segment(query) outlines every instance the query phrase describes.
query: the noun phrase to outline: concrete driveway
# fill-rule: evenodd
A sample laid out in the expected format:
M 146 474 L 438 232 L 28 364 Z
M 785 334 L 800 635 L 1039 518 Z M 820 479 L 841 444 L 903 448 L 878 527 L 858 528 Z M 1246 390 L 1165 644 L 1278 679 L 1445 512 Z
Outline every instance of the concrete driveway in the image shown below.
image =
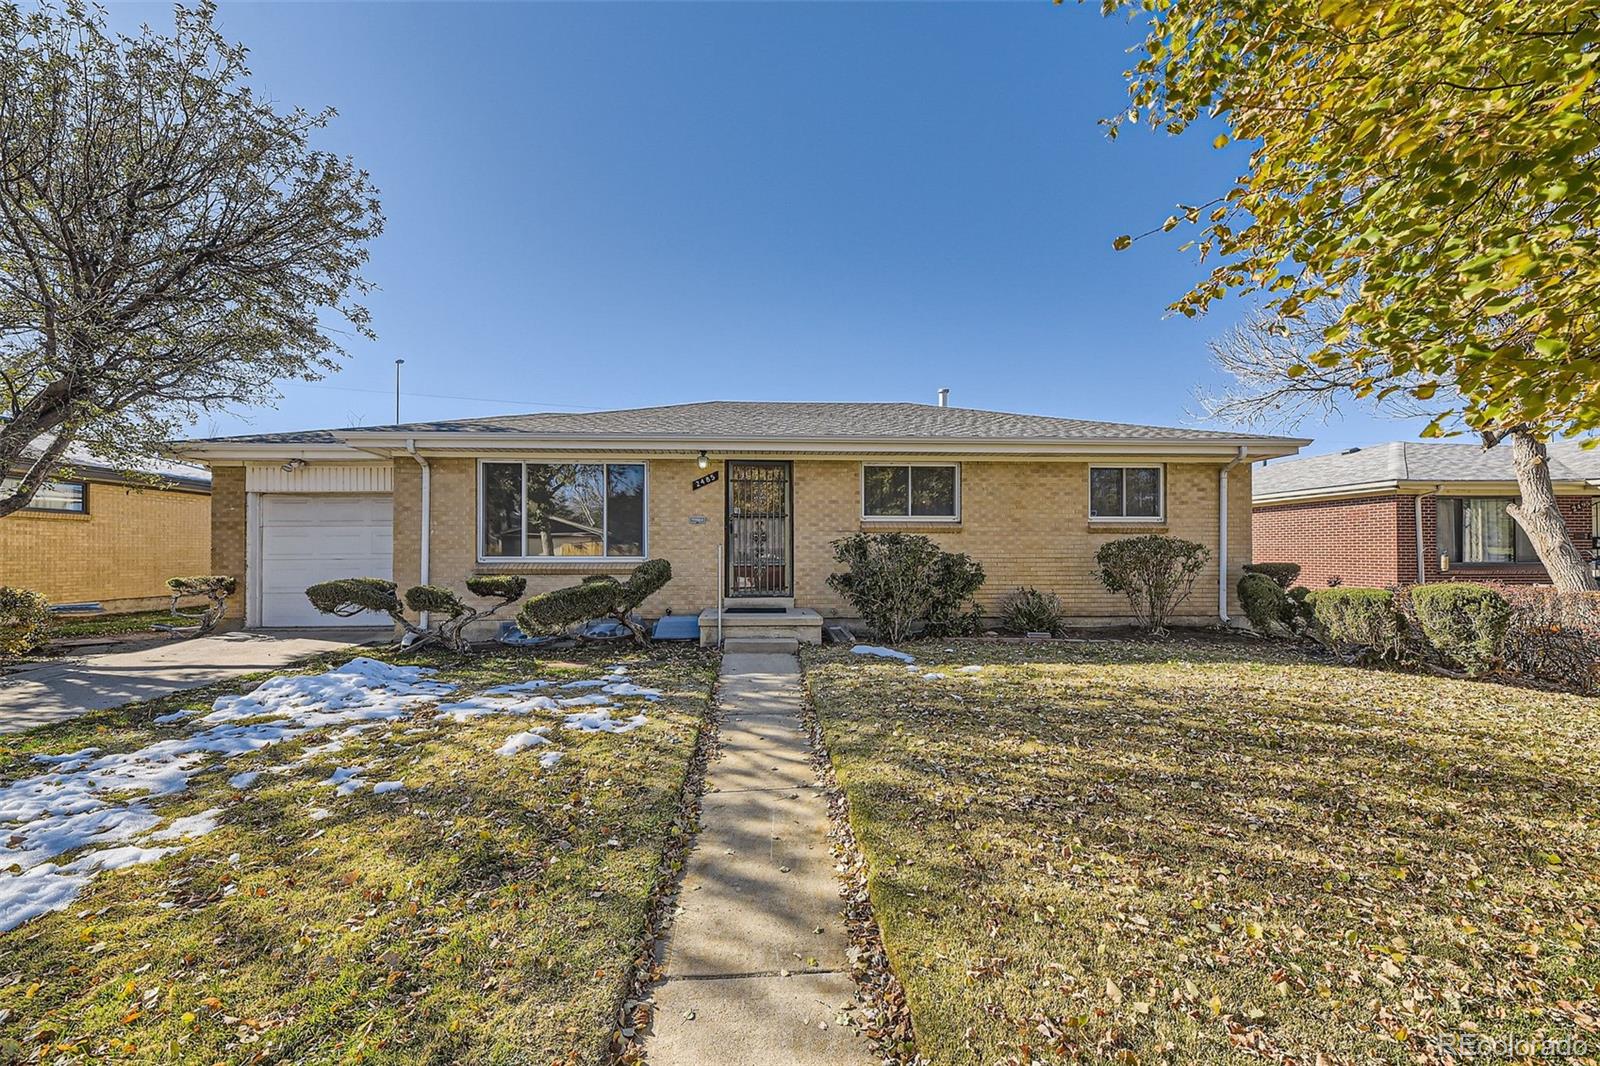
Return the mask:
M 199 638 L 169 640 L 126 649 L 37 664 L 0 677 L 0 735 L 72 718 L 87 711 L 158 698 L 243 675 L 281 667 L 308 656 L 390 637 L 392 631 L 359 629 L 298 629 L 215 634 Z

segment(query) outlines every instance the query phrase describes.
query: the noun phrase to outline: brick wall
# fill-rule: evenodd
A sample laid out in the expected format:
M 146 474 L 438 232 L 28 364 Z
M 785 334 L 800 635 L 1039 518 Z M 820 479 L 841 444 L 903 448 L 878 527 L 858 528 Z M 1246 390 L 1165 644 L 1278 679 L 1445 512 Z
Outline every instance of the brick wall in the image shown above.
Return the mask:
M 237 591 L 226 603 L 225 619 L 235 622 L 244 619 L 246 600 L 246 562 L 247 552 L 245 470 L 243 466 L 220 466 L 212 468 L 211 549 L 210 573 L 233 576 L 237 583 Z
M 1167 467 L 1168 516 L 1165 525 L 1092 526 L 1087 518 L 1088 467 L 1082 463 L 964 460 L 962 474 L 962 522 L 957 526 L 923 523 L 884 525 L 860 521 L 859 461 L 798 458 L 793 461 L 795 599 L 830 616 L 848 616 L 849 608 L 825 584 L 834 567 L 830 542 L 860 529 L 905 529 L 928 535 L 949 550 L 965 551 L 983 564 L 989 577 L 980 599 L 991 611 L 998 599 L 1021 584 L 1057 591 L 1077 619 L 1109 622 L 1126 617 L 1126 601 L 1102 589 L 1094 577 L 1094 551 L 1113 536 L 1162 532 L 1205 543 L 1214 553 L 1183 610 L 1186 620 L 1208 621 L 1216 618 L 1217 464 L 1173 463 Z M 716 553 L 724 532 L 725 479 L 695 492 L 690 483 L 703 474 L 690 459 L 652 459 L 649 463 L 649 554 L 672 561 L 675 578 L 643 608 L 647 614 L 696 612 L 718 601 Z M 477 563 L 476 535 L 476 462 L 471 459 L 432 459 L 431 581 L 461 590 L 472 573 L 524 573 L 534 593 L 571 584 L 590 572 L 628 573 L 628 564 Z M 419 579 L 420 471 L 410 459 L 395 463 L 394 575 L 403 589 Z M 1250 467 L 1242 464 L 1230 475 L 1230 611 L 1239 611 L 1232 588 L 1251 552 Z
M 1255 560 L 1261 562 L 1294 561 L 1302 566 L 1300 582 L 1310 588 L 1323 587 L 1336 575 L 1347 586 L 1389 587 L 1417 582 L 1415 497 L 1390 495 L 1257 506 L 1253 514 Z M 1427 581 L 1446 579 L 1536 584 L 1549 582 L 1545 569 L 1537 563 L 1509 565 L 1454 564 L 1447 574 L 1440 569 L 1437 530 L 1437 498 L 1425 495 L 1422 500 L 1422 523 Z M 1558 501 L 1574 541 L 1586 554 L 1592 532 L 1591 496 L 1561 496 Z
M 19 511 L 0 519 L 0 584 L 33 588 L 55 603 L 98 601 L 109 610 L 124 611 L 163 607 L 171 601 L 164 584 L 169 577 L 206 572 L 209 565 L 210 499 L 205 493 L 170 491 L 106 482 L 90 482 L 88 489 L 88 514 Z

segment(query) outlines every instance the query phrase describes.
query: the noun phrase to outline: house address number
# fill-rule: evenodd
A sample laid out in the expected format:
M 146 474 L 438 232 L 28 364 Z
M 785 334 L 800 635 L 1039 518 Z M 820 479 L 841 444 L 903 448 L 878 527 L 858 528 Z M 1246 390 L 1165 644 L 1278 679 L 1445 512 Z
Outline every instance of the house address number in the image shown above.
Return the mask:
M 692 483 L 692 490 L 698 490 L 719 481 L 719 472 L 714 471 L 695 479 Z

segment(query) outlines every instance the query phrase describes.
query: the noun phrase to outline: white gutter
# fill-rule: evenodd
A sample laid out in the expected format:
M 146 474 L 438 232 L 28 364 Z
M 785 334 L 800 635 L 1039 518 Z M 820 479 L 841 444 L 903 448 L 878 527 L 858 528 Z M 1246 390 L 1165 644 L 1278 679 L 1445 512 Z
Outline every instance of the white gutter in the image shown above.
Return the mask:
M 428 460 L 417 452 L 414 439 L 407 439 L 406 450 L 421 466 L 421 527 L 419 549 L 419 584 L 425 585 L 430 583 L 431 484 L 431 467 Z M 424 610 L 419 615 L 420 626 L 425 630 L 429 624 L 429 613 Z
M 1228 523 L 1229 519 L 1228 478 L 1229 472 L 1247 458 L 1248 446 L 1240 445 L 1234 458 L 1219 469 L 1219 548 L 1218 611 L 1221 622 L 1227 625 L 1230 621 L 1228 606 Z

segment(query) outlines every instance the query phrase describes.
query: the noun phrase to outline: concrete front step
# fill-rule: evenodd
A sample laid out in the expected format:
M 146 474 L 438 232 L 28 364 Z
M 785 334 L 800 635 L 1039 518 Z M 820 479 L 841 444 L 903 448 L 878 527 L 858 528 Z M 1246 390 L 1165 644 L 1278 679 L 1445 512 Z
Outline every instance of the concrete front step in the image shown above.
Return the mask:
M 806 608 L 787 608 L 780 611 L 750 613 L 722 611 L 720 630 L 725 647 L 736 641 L 754 640 L 820 644 L 822 640 L 822 618 L 816 611 Z M 717 609 L 711 607 L 699 615 L 700 643 L 704 646 L 717 644 L 719 622 Z M 760 650 L 778 650 L 763 646 Z
M 796 638 L 776 636 L 753 636 L 731 635 L 725 633 L 723 648 L 724 652 L 730 654 L 796 654 L 800 643 Z

